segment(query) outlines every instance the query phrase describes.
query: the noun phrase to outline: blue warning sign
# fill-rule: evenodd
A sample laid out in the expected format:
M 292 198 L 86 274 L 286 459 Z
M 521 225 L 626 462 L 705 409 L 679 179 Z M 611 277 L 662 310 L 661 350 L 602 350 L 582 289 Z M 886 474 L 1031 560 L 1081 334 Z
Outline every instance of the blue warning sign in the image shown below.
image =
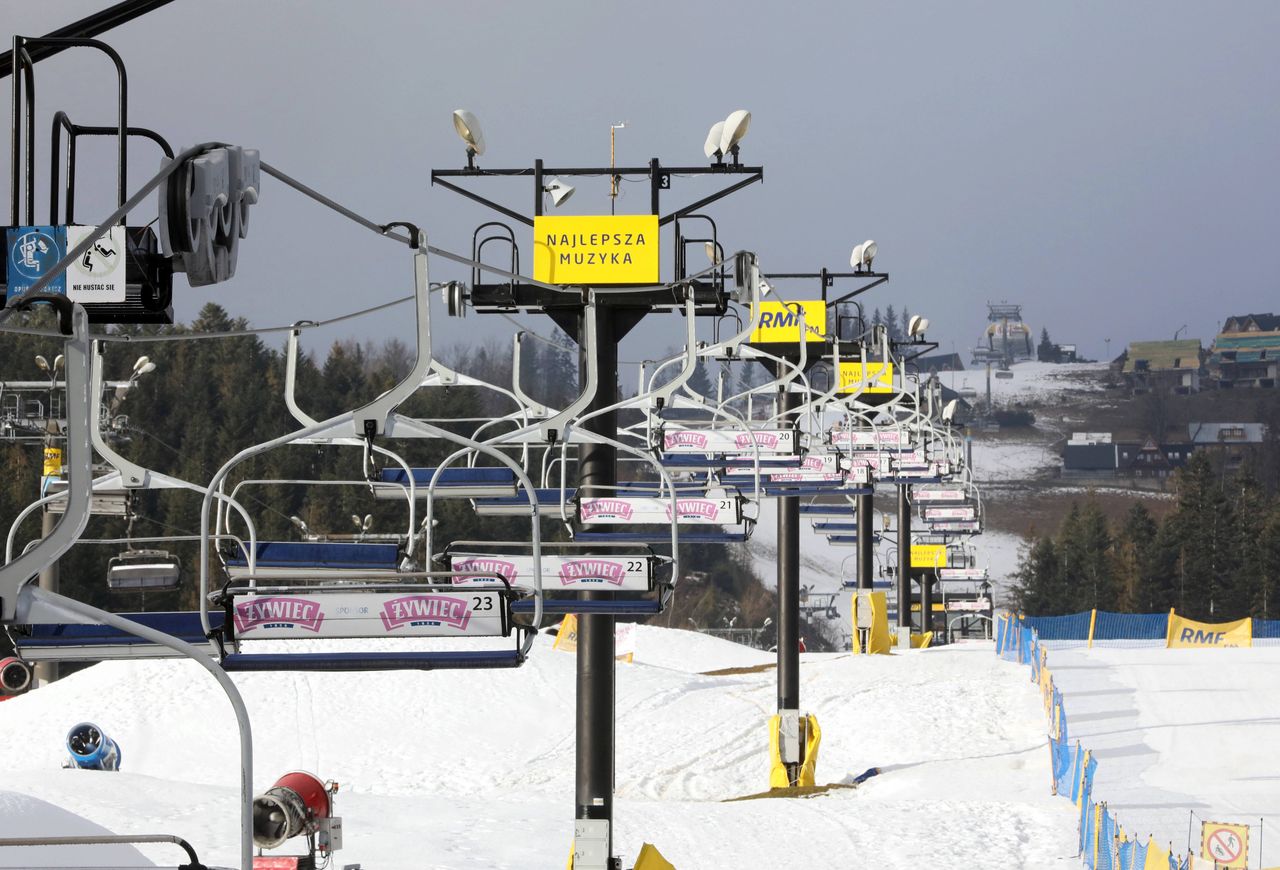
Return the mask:
M 15 296 L 23 294 L 41 278 L 48 274 L 66 252 L 67 236 L 66 227 L 43 226 L 14 227 L 7 231 L 7 285 L 6 304 Z M 66 294 L 66 278 L 64 273 L 59 275 L 43 288 L 43 292 Z

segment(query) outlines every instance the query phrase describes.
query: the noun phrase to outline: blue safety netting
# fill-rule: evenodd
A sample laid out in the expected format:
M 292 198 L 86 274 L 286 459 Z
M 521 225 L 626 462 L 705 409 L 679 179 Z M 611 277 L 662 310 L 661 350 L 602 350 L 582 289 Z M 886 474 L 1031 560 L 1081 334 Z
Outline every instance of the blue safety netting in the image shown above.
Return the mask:
M 1157 641 L 1161 644 L 1165 643 L 1169 617 L 1168 613 L 1140 614 L 1133 614 L 1097 611 L 1093 635 L 1094 643 L 1102 641 Z
M 1135 870 L 1134 863 L 1135 842 L 1131 840 L 1120 841 L 1118 849 L 1119 866 L 1120 870 Z
M 1096 865 L 1093 846 L 1096 833 L 1096 804 L 1086 798 L 1082 803 L 1082 816 L 1080 828 L 1080 847 L 1083 854 L 1084 864 L 1091 870 L 1095 870 Z
M 1023 617 L 1022 624 L 1026 627 L 1036 631 L 1041 641 L 1052 641 L 1073 640 L 1088 641 L 1091 614 L 1088 610 L 1080 613 L 1057 616 Z
M 1101 825 L 1099 834 L 1097 870 L 1115 870 L 1114 851 L 1119 831 L 1115 816 L 1108 810 L 1104 808 L 1101 819 Z
M 1050 738 L 1050 744 L 1052 769 L 1055 782 L 1055 790 L 1058 795 L 1066 796 L 1070 794 L 1072 784 L 1071 779 L 1074 767 L 1073 760 L 1074 749 L 1068 745 L 1065 740 Z
M 1254 618 L 1252 626 L 1253 638 L 1256 640 L 1260 639 L 1273 640 L 1280 640 L 1280 620 L 1265 620 Z

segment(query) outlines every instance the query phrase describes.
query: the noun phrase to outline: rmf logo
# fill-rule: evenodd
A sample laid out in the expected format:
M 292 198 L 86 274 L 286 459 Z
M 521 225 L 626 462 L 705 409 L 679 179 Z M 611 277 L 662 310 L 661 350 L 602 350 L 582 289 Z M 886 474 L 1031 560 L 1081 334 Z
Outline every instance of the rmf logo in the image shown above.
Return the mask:
M 798 330 L 803 316 L 806 339 L 810 341 L 816 340 L 821 341 L 826 331 L 826 308 L 823 300 L 813 300 L 788 303 L 765 301 L 761 305 L 758 327 L 753 334 L 752 341 L 795 341 L 799 339 Z
M 1187 627 L 1182 629 L 1179 640 L 1184 643 L 1207 645 L 1220 645 L 1226 637 L 1227 632 L 1221 631 L 1213 631 L 1201 630 Z
M 775 313 L 763 312 L 759 323 L 761 328 L 798 328 L 801 319 L 799 312 L 792 312 L 788 311 Z M 821 331 L 813 326 L 806 324 L 806 331 L 821 336 Z

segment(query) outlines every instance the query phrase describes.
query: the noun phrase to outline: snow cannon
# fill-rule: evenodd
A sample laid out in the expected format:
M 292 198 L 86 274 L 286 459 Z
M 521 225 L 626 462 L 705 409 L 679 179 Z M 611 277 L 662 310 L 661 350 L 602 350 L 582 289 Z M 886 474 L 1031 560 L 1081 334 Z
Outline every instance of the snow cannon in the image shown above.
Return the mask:
M 93 723 L 84 722 L 74 726 L 68 733 L 66 743 L 71 756 L 71 765 L 77 768 L 88 770 L 118 771 L 121 759 L 121 754 L 118 744 Z
M 332 796 L 337 790 L 337 783 L 324 783 L 317 777 L 304 771 L 294 771 L 282 775 L 270 789 L 253 799 L 253 837 L 255 845 L 261 849 L 275 849 L 296 836 L 306 835 L 309 841 L 315 834 L 314 849 L 323 852 L 336 851 L 341 845 L 341 820 L 332 816 L 333 805 Z
M 0 660 L 0 695 L 18 695 L 27 691 L 31 687 L 33 673 L 30 665 L 21 659 L 14 657 L 8 657 Z

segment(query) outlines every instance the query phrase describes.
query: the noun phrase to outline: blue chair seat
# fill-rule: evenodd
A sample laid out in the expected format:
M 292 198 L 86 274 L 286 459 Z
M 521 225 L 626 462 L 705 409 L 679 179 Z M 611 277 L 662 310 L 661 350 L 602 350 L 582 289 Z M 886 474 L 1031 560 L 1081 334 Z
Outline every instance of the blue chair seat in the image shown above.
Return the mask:
M 591 599 L 587 600 L 571 599 L 548 599 L 543 601 L 543 613 L 553 615 L 578 614 L 624 615 L 631 616 L 658 614 L 663 611 L 661 601 L 650 598 L 628 599 Z M 513 603 L 513 612 L 527 614 L 534 612 L 534 601 L 529 598 Z
M 579 531 L 574 534 L 574 540 L 606 543 L 632 543 L 657 544 L 670 543 L 670 533 L 659 530 L 652 532 L 635 532 Z M 750 539 L 747 532 L 699 531 L 695 532 L 680 532 L 679 544 L 712 544 L 741 543 Z
M 396 544 L 345 542 L 267 542 L 259 541 L 256 548 L 257 566 L 263 568 L 309 568 L 343 570 L 395 570 L 399 561 L 399 553 Z M 237 549 L 234 555 L 226 559 L 228 567 L 247 567 L 248 563 L 242 549 Z
M 14 639 L 21 655 L 35 661 L 82 660 L 90 661 L 119 658 L 149 658 L 173 656 L 178 654 L 143 638 L 106 625 L 58 623 L 54 624 L 34 624 L 30 626 L 30 636 L 15 633 Z M 198 646 L 213 645 L 205 636 L 198 611 L 123 613 L 118 615 Z M 217 630 L 223 626 L 225 615 L 220 611 L 210 611 L 209 616 L 211 628 Z
M 764 495 L 772 497 L 799 497 L 823 495 L 828 495 L 837 492 L 843 495 L 850 495 L 871 494 L 873 489 L 865 487 L 851 488 L 840 482 L 806 482 L 786 484 L 776 483 L 767 483 L 762 480 L 761 490 Z M 750 487 L 741 483 L 744 489 L 750 491 Z
M 501 515 L 524 514 L 529 510 L 530 504 L 526 494 L 520 493 L 512 496 L 475 499 L 475 509 L 478 514 L 487 515 Z M 543 508 L 558 508 L 561 502 L 561 490 L 557 488 L 539 488 L 534 491 L 535 499 L 538 505 Z M 568 488 L 564 490 L 564 500 L 569 503 L 575 498 L 576 489 Z
M 853 504 L 823 504 L 808 503 L 799 506 L 799 512 L 803 514 L 838 517 L 851 517 L 856 516 L 856 510 Z
M 392 652 L 285 653 L 231 653 L 222 660 L 222 668 L 229 672 L 279 672 L 284 671 L 331 672 L 342 671 L 351 672 L 397 670 L 443 670 L 513 668 L 521 665 L 524 660 L 517 649 L 504 650 Z
M 663 487 L 663 481 L 619 481 L 614 490 L 603 489 L 598 491 L 597 495 L 604 497 L 609 495 L 628 496 L 655 496 Z M 701 494 L 706 492 L 707 484 L 701 481 L 676 481 L 673 485 L 675 492 Z
M 451 467 L 442 470 L 436 485 L 436 495 L 456 497 L 498 497 L 515 495 L 517 490 L 517 477 L 512 469 L 504 467 Z M 436 468 L 413 468 L 412 473 L 413 482 L 418 491 L 418 497 L 425 498 Z M 379 481 L 386 484 L 408 486 L 410 476 L 401 468 L 387 468 L 380 471 Z

